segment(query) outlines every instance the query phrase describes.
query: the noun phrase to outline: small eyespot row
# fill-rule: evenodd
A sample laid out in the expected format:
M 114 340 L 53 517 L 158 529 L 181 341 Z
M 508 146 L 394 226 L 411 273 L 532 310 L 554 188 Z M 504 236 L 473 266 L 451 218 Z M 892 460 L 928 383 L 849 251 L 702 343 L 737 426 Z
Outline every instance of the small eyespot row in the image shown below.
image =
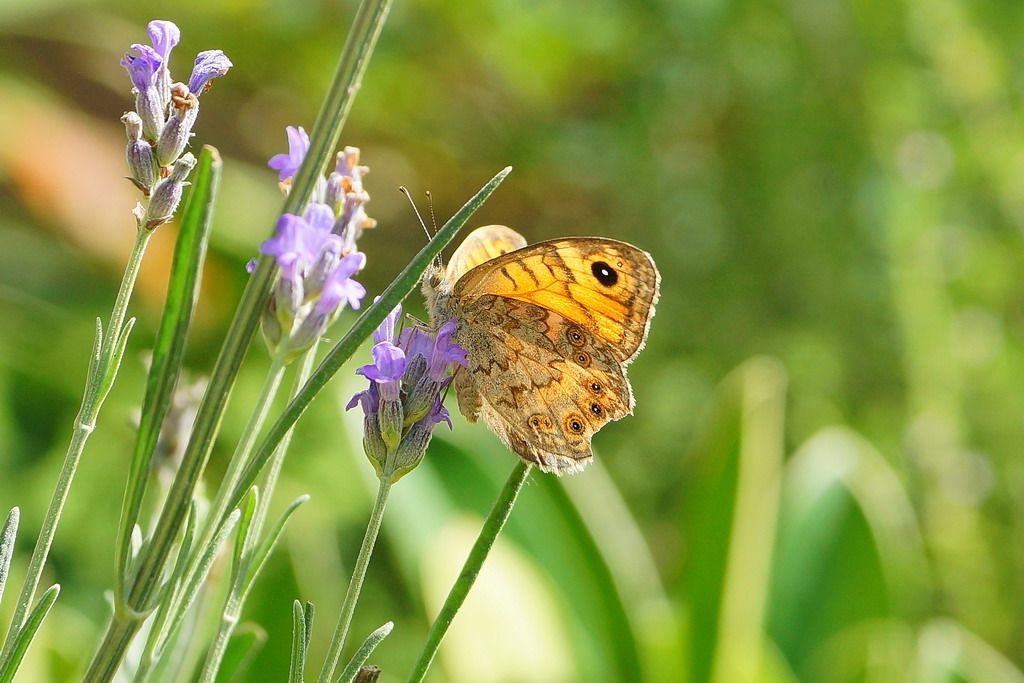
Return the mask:
M 551 429 L 551 420 L 547 415 L 539 414 L 535 414 L 528 419 L 528 424 L 535 429 L 543 429 L 547 430 Z

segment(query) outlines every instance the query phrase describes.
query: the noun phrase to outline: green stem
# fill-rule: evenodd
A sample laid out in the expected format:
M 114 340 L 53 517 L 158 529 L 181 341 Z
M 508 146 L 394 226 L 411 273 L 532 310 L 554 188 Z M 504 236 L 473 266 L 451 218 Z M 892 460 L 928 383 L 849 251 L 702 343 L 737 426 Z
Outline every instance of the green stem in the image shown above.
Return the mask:
M 318 679 L 318 683 L 331 683 L 341 655 L 364 580 L 366 571 L 379 531 L 388 494 L 391 487 L 390 477 L 384 476 L 380 480 L 375 502 L 346 593 L 338 623 L 327 654 L 323 668 Z
M 11 652 L 18 633 L 23 627 L 36 593 L 76 471 L 87 441 L 93 430 L 106 393 L 114 379 L 120 359 L 116 357 L 126 313 L 146 247 L 152 234 L 150 230 L 138 229 L 132 252 L 126 267 L 104 336 L 98 340 L 98 356 L 92 359 L 80 409 L 75 421 L 71 440 L 33 552 L 15 611 L 0 657 L 0 662 L 5 661 Z
M 240 574 L 232 583 L 221 617 L 217 632 L 206 658 L 200 679 L 201 683 L 211 683 L 215 680 L 229 641 L 239 621 L 245 597 L 242 589 L 250 580 L 245 576 L 250 570 L 249 566 L 235 567 L 234 572 Z M 252 538 L 257 539 L 261 537 L 269 506 L 284 459 L 289 447 L 293 431 L 290 431 L 278 447 L 266 476 L 248 534 Z M 290 398 L 293 398 L 307 379 L 312 369 L 316 349 L 315 344 L 304 356 L 294 379 Z M 256 543 L 247 552 L 248 556 L 240 559 L 241 563 L 248 565 Z M 222 487 L 221 491 L 230 490 Z
M 191 606 L 185 597 L 197 593 L 197 584 L 205 579 L 202 569 L 204 557 L 211 543 L 215 542 L 217 534 L 228 512 L 226 491 L 230 491 L 242 470 L 260 432 L 279 389 L 286 368 L 287 348 L 283 343 L 274 356 L 253 410 L 229 463 L 222 483 L 206 517 L 203 530 L 190 550 L 192 559 L 183 575 L 178 589 L 170 598 L 169 614 L 159 619 L 157 623 L 168 625 L 169 631 L 166 636 L 157 628 L 150 634 L 140 666 L 141 675 L 145 675 L 154 663 L 154 653 L 164 648 L 165 642 L 173 638 L 178 627 L 184 620 L 184 614 Z
M 521 460 L 516 466 L 506 482 L 486 520 L 455 583 L 449 593 L 441 610 L 435 620 L 413 671 L 409 679 L 409 683 L 419 683 L 425 675 L 444 637 L 456 614 L 463 604 L 479 573 L 483 564 L 500 532 L 509 518 L 517 497 L 531 470 L 531 465 Z

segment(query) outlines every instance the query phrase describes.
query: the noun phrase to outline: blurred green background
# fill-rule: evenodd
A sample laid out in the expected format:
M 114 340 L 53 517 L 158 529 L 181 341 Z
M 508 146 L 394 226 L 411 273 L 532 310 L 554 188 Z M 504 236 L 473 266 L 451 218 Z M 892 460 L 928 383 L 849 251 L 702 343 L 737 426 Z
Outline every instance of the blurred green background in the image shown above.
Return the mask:
M 428 679 L 434 681 L 716 681 L 1024 681 L 1024 279 L 1024 3 L 990 0 L 671 0 L 570 2 L 397 0 L 342 140 L 362 149 L 377 228 L 361 242 L 370 262 L 362 278 L 371 294 L 380 291 L 426 240 L 396 187 L 431 193 L 441 221 L 503 165 L 516 170 L 473 221 L 511 224 L 530 239 L 595 234 L 627 240 L 654 254 L 664 280 L 648 347 L 631 368 L 637 414 L 600 432 L 595 465 L 568 481 L 535 474 Z M 197 50 L 222 47 L 236 66 L 204 99 L 195 142 L 217 145 L 225 159 L 224 181 L 188 365 L 194 377 L 208 372 L 246 277 L 243 266 L 272 226 L 282 201 L 265 160 L 285 148 L 284 125 L 311 126 L 354 10 L 355 2 L 128 2 L 124 0 L 0 0 L 0 511 L 19 504 L 24 515 L 13 579 L 23 572 L 65 448 L 85 373 L 95 315 L 107 315 L 132 239 L 134 190 L 124 179 L 121 113 L 129 107 L 129 81 L 116 62 L 152 18 L 173 19 L 184 32 L 171 69 L 183 79 Z M 321 662 L 369 510 L 374 481 L 359 448 L 359 420 L 341 408 L 361 383 L 346 368 L 302 422 L 279 489 L 279 505 L 306 491 L 314 497 L 296 516 L 244 612 L 263 648 L 242 681 L 282 680 L 287 672 L 292 599 L 312 600 L 319 608 L 310 661 Z M 394 619 L 396 630 L 373 655 L 389 682 L 404 680 L 431 621 L 513 459 L 482 426 L 456 421 L 454 432 L 439 431 L 424 465 L 396 486 L 354 628 L 358 635 Z M 139 320 L 126 363 L 79 471 L 45 578 L 64 588 L 19 680 L 75 680 L 107 617 L 115 528 L 144 373 L 142 357 L 156 330 L 175 228 L 161 228 L 145 264 L 133 309 Z M 266 353 L 256 344 L 236 391 L 207 477 L 220 473 L 267 367 Z M 12 610 L 12 589 L 0 610 L 3 624 Z

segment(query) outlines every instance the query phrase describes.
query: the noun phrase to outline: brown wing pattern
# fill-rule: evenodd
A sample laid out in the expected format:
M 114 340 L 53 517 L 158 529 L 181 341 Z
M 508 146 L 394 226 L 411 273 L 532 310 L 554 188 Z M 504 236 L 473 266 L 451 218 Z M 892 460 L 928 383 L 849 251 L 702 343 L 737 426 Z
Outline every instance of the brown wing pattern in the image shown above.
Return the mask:
M 624 364 L 630 362 L 642 348 L 659 293 L 660 276 L 650 255 L 626 243 L 600 238 L 568 238 L 542 242 L 500 255 L 469 271 L 454 283 L 454 300 L 465 302 L 489 294 L 530 303 L 559 314 L 568 321 L 579 325 L 607 344 L 616 359 Z
M 630 384 L 609 346 L 584 327 L 529 302 L 492 295 L 484 295 L 460 302 L 458 313 L 460 323 L 454 339 L 467 350 L 468 366 L 455 383 L 462 411 L 473 420 L 478 413 L 511 449 L 543 470 L 560 474 L 578 471 L 592 459 L 590 437 L 606 423 L 631 414 L 633 404 Z

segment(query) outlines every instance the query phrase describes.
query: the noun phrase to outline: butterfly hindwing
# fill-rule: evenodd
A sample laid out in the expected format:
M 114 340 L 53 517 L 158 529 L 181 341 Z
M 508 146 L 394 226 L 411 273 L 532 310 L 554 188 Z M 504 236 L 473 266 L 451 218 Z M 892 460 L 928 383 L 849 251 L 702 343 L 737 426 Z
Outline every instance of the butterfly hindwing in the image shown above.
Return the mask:
M 631 388 L 617 360 L 606 345 L 584 328 L 531 303 L 487 294 L 465 303 L 458 314 L 465 323 L 456 334 L 456 341 L 467 350 L 466 378 L 471 379 L 471 387 L 456 383 L 460 406 L 474 405 L 487 423 L 517 454 L 545 470 L 560 473 L 577 471 L 591 459 L 591 436 L 606 423 L 630 414 L 632 406 Z

